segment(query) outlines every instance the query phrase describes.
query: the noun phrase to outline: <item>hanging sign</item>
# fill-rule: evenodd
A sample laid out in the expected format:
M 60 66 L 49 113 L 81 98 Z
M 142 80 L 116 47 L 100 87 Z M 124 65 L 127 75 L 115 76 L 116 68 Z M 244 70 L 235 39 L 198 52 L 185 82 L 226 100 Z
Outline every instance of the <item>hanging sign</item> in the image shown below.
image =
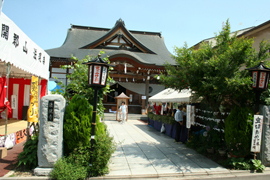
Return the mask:
M 191 105 L 187 105 L 186 112 L 186 128 L 190 128 L 191 124 Z
M 95 65 L 94 68 L 94 73 L 93 71 L 94 75 L 93 84 L 99 84 L 100 83 L 101 71 L 101 66 Z
M 254 115 L 253 125 L 253 129 L 251 145 L 251 152 L 260 152 L 261 142 L 262 129 L 263 121 L 263 116 L 261 115 Z
M 27 118 L 28 122 L 38 122 L 38 88 L 39 78 L 35 76 L 32 76 L 31 85 L 31 96 L 29 108 L 27 114 Z
M 267 73 L 266 75 L 266 72 L 261 72 L 260 74 L 259 87 L 260 88 L 264 88 L 266 77 Z
M 14 109 L 12 110 L 17 109 L 17 95 L 11 95 L 11 108 Z
M 101 85 L 105 85 L 106 81 L 107 74 L 107 70 L 108 68 L 104 66 L 102 72 L 102 76 Z
M 191 106 L 191 123 L 189 124 L 194 125 L 195 123 L 195 106 Z
M 258 71 L 254 71 L 252 72 L 252 76 L 253 82 L 252 87 L 255 88 L 257 87 L 257 81 Z

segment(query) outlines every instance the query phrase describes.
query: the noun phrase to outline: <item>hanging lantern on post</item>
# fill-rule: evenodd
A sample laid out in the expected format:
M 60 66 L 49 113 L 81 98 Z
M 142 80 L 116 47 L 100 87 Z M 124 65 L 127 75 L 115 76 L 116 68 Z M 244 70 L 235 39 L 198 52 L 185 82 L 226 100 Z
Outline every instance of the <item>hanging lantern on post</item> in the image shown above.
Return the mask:
M 246 68 L 246 70 L 251 71 L 252 75 L 252 82 L 253 80 L 252 87 L 254 88 L 256 95 L 256 99 L 255 112 L 256 114 L 259 110 L 259 104 L 260 96 L 263 91 L 267 89 L 269 80 L 269 75 L 270 69 L 264 66 L 262 61 L 261 63 L 256 66 L 251 68 Z
M 106 85 L 108 74 L 108 70 L 110 65 L 106 62 L 101 59 L 100 56 L 102 55 L 99 55 L 95 60 L 84 63 L 82 63 L 88 65 L 88 84 L 90 87 L 94 87 L 101 88 L 105 87 Z
M 101 55 L 99 54 L 97 58 L 91 61 L 84 63 L 82 63 L 88 65 L 88 86 L 93 87 L 94 91 L 93 113 L 92 117 L 91 134 L 91 147 L 92 153 L 94 149 L 93 147 L 95 139 L 95 137 L 96 113 L 98 94 L 98 90 L 106 86 L 106 84 L 108 76 L 108 72 L 110 65 L 106 62 L 101 59 Z M 92 166 L 92 162 L 90 162 L 91 167 Z

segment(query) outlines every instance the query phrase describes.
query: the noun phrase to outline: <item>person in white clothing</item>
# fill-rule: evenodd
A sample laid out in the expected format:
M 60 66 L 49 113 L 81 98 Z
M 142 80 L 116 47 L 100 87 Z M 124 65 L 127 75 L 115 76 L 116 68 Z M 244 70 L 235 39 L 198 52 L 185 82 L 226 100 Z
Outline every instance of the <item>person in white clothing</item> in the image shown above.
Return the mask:
M 121 112 L 120 110 L 121 114 L 121 118 L 123 124 L 124 123 L 126 122 L 126 119 L 128 111 L 127 106 L 126 107 L 125 102 L 122 102 L 120 108 Z

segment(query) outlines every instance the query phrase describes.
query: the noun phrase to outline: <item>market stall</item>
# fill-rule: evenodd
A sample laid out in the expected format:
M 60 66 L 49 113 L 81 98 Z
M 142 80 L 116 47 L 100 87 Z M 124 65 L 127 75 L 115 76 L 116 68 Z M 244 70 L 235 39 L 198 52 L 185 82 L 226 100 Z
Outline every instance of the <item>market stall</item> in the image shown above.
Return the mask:
M 191 101 L 191 94 L 192 96 L 191 90 L 187 89 L 182 89 L 184 90 L 179 91 L 169 88 L 168 88 L 155 95 L 150 98 L 149 97 L 149 102 L 156 103 L 163 103 L 162 107 L 163 106 L 161 111 L 164 111 L 164 104 L 167 106 L 167 105 L 172 103 L 183 104 L 189 104 Z M 162 126 L 164 126 L 165 132 L 169 137 L 175 138 L 176 131 L 175 130 L 175 125 L 174 114 L 159 115 L 151 113 L 148 115 L 149 119 L 149 124 L 154 128 L 159 131 L 160 131 Z M 187 139 L 188 135 L 188 130 L 184 124 L 181 128 L 180 141 L 184 143 Z M 170 104 L 170 108 L 174 108 L 171 106 Z

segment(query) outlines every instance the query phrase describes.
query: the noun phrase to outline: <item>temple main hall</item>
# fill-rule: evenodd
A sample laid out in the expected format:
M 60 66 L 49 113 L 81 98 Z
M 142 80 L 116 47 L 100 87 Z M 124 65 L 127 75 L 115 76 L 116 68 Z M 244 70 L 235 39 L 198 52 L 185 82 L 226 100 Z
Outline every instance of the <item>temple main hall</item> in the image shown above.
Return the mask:
M 175 65 L 175 62 L 171 56 L 171 54 L 166 47 L 164 40 L 160 32 L 152 32 L 128 30 L 123 20 L 119 19 L 111 29 L 107 28 L 93 27 L 73 25 L 68 30 L 66 39 L 61 47 L 45 50 L 50 56 L 50 80 L 56 81 L 53 77 L 56 77 L 66 85 L 68 82 L 66 75 L 72 73 L 72 69 L 61 69 L 61 65 L 69 65 L 73 63 L 71 56 L 72 55 L 79 59 L 83 59 L 87 55 L 97 56 L 101 50 L 106 51 L 104 56 L 108 56 L 111 64 L 115 66 L 113 70 L 110 72 L 110 76 L 114 79 L 115 83 L 110 85 L 113 91 L 105 96 L 103 102 L 107 112 L 116 111 L 116 101 L 115 97 L 123 92 L 130 97 L 128 105 L 129 113 L 140 113 L 145 109 L 148 102 L 148 98 L 165 89 L 165 87 L 159 83 L 159 73 L 166 73 L 164 65 L 167 61 L 170 65 Z

